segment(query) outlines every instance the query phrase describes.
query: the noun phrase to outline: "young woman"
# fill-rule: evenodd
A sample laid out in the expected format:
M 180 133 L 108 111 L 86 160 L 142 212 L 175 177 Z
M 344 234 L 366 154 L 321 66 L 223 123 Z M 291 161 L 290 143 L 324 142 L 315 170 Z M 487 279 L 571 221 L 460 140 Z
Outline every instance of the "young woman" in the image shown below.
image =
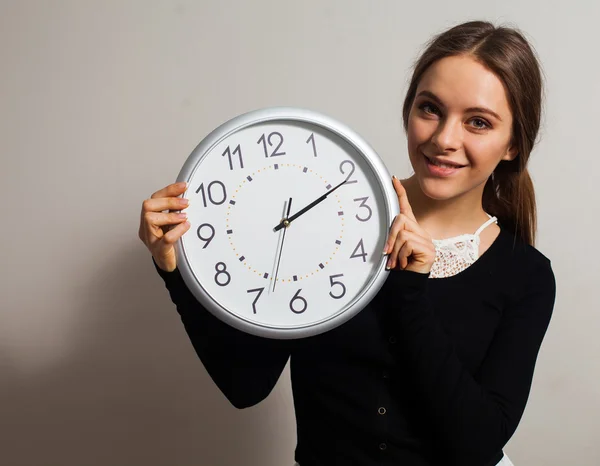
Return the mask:
M 161 211 L 185 209 L 178 197 L 185 187 L 172 183 L 143 202 L 139 236 L 151 251 L 155 268 L 164 281 L 197 354 L 215 383 L 235 407 L 242 408 L 257 404 L 271 392 L 289 358 L 298 434 L 295 460 L 302 466 L 331 465 L 441 465 L 480 466 L 513 464 L 501 451 L 517 427 L 526 406 L 538 352 L 551 318 L 555 297 L 555 280 L 550 261 L 534 247 L 536 216 L 534 190 L 526 167 L 540 126 L 542 82 L 538 61 L 524 37 L 516 29 L 496 27 L 486 22 L 469 22 L 450 29 L 433 38 L 417 62 L 404 104 L 403 117 L 414 174 L 403 182 L 393 178 L 401 213 L 393 223 L 386 246 L 390 276 L 371 304 L 351 320 L 324 334 L 299 340 L 273 340 L 249 335 L 227 326 L 202 308 L 187 288 L 177 268 L 173 245 L 190 227 L 175 214 Z

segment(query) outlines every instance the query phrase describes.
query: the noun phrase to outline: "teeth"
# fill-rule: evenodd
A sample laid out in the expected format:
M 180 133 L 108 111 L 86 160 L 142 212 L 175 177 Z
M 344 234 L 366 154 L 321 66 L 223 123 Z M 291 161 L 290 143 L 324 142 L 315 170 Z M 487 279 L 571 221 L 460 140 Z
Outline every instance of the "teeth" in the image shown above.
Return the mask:
M 430 162 L 435 165 L 444 168 L 450 168 L 450 169 L 455 168 L 459 168 L 461 167 L 440 163 L 435 160 L 431 160 L 430 158 Z

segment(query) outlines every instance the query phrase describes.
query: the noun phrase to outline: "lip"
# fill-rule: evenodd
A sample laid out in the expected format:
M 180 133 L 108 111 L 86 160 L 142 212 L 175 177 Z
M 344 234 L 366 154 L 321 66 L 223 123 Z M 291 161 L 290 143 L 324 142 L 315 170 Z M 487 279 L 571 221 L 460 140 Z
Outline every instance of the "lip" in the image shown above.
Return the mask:
M 424 158 L 424 162 L 430 175 L 438 177 L 446 177 L 451 176 L 455 174 L 465 167 L 448 168 L 440 167 L 435 165 L 430 162 L 429 158 L 422 153 Z

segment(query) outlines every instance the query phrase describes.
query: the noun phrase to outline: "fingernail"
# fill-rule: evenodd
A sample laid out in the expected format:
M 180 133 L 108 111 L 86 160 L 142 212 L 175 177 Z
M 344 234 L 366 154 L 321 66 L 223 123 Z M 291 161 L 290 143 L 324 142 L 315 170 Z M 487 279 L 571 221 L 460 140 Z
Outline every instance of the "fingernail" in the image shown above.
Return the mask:
M 393 180 L 394 179 L 396 179 L 398 178 L 394 175 L 392 175 Z

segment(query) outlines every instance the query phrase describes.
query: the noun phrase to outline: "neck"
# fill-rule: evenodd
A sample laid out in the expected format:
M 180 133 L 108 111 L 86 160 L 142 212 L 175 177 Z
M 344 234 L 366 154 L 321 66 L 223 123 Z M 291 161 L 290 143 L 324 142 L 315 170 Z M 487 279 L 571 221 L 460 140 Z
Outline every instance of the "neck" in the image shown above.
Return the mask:
M 465 193 L 450 199 L 439 200 L 431 198 L 424 194 L 414 174 L 411 178 L 401 181 L 407 192 L 408 198 L 417 222 L 434 238 L 439 239 L 457 236 L 466 233 L 473 233 L 484 222 L 489 218 L 484 211 L 482 204 L 483 190 L 485 183 Z

